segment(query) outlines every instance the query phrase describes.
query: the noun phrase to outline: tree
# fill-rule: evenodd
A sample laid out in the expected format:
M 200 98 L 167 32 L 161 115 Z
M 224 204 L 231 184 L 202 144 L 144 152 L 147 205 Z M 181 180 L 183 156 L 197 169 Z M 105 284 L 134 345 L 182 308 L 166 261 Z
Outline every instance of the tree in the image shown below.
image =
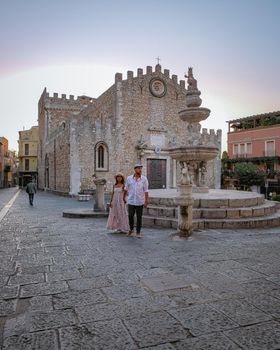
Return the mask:
M 236 178 L 241 186 L 245 186 L 246 190 L 247 189 L 254 185 L 256 186 L 260 186 L 264 184 L 265 174 L 264 172 L 260 170 L 257 166 L 250 162 L 246 163 L 242 163 L 236 164 L 234 171 Z

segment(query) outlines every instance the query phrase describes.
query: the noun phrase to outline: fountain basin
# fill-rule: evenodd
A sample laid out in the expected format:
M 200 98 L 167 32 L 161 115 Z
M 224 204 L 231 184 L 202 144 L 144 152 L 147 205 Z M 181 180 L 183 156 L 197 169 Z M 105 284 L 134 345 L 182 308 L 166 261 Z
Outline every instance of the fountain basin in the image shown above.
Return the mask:
M 169 150 L 171 158 L 176 159 L 176 160 L 185 162 L 188 161 L 208 161 L 214 159 L 218 154 L 218 148 L 214 147 L 197 146 L 189 147 L 188 146 L 184 147 L 174 148 Z
M 207 119 L 211 111 L 210 110 L 210 109 L 202 107 L 192 107 L 188 108 L 179 112 L 179 116 L 182 121 L 185 121 L 189 123 L 198 123 L 203 120 Z

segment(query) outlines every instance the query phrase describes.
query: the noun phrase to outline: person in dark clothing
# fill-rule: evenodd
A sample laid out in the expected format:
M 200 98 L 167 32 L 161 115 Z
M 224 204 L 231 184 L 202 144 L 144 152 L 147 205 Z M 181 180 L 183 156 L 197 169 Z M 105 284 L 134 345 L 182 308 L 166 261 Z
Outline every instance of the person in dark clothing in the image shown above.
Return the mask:
M 32 181 L 31 181 L 27 184 L 26 189 L 27 194 L 28 192 L 29 198 L 29 202 L 32 207 L 33 205 L 34 195 L 36 192 L 36 187 L 34 182 Z

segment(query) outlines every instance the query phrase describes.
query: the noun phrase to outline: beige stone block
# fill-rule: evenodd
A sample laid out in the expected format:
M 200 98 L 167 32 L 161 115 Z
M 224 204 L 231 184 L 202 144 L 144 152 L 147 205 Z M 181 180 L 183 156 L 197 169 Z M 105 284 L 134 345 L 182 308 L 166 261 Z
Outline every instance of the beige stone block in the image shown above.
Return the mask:
M 253 216 L 255 217 L 259 216 L 263 216 L 265 215 L 265 211 L 264 208 L 253 208 L 252 213 Z
M 258 197 L 254 198 L 246 199 L 246 206 L 257 206 L 258 204 Z
M 245 200 L 235 199 L 229 199 L 229 207 L 235 207 L 235 208 L 239 207 L 243 207 L 247 206 L 246 202 Z
M 244 208 L 240 209 L 240 217 L 251 217 L 252 215 L 252 208 Z
M 270 219 L 269 221 L 267 220 L 258 220 L 254 221 L 254 223 L 256 228 L 268 227 L 272 226 L 270 224 Z
M 205 230 L 206 229 L 222 228 L 223 228 L 223 221 L 207 221 L 207 219 L 204 223 Z
M 155 216 L 155 218 L 158 214 L 158 208 L 148 208 L 147 210 L 147 214 L 150 216 Z
M 239 218 L 240 216 L 240 210 L 238 209 L 235 210 L 235 209 L 231 210 L 227 210 L 227 212 L 226 217 L 229 218 Z
M 272 226 L 280 226 L 280 218 L 275 218 L 273 219 L 272 220 Z M 269 223 L 269 220 L 268 221 Z
M 204 221 L 200 221 L 196 223 L 198 224 L 197 227 L 199 229 L 204 229 L 205 227 L 205 222 Z
M 201 199 L 200 202 L 200 207 L 205 208 L 226 208 L 228 205 L 228 199 L 212 199 L 214 200 Z
M 171 229 L 172 225 L 172 220 L 168 219 L 164 219 L 156 218 L 155 221 L 155 225 L 157 226 L 169 228 L 170 227 Z
M 229 221 L 225 221 L 223 225 L 223 228 L 231 229 L 234 228 L 248 228 L 252 227 L 250 225 L 250 221 L 242 221 L 244 220 L 237 221 L 233 221 L 227 220 Z
M 212 219 L 216 218 L 219 219 L 227 217 L 226 216 L 226 209 L 209 210 L 205 209 L 202 212 L 202 217 L 205 218 Z
M 201 218 L 201 210 L 198 209 L 194 209 L 193 212 L 193 219 L 197 219 Z
M 153 227 L 155 224 L 155 219 L 150 217 L 145 217 L 143 216 L 142 218 L 143 226 L 149 227 Z

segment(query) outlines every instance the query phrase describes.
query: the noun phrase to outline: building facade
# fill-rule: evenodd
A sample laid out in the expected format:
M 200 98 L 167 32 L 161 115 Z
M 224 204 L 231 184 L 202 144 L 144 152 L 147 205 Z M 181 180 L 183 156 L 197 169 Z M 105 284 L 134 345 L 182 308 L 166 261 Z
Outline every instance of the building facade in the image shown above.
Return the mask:
M 0 137 L 0 188 L 4 187 L 4 145 L 3 140 L 2 142 Z
M 176 187 L 178 173 L 176 162 L 171 159 L 168 149 L 185 144 L 187 138 L 191 136 L 185 123 L 179 119 L 178 112 L 186 107 L 186 92 L 184 79 L 179 81 L 176 75 L 170 76 L 169 70 L 161 71 L 161 66 L 157 65 L 154 70 L 148 65 L 145 73 L 139 68 L 135 77 L 132 71 L 128 71 L 125 80 L 120 73 L 116 73 L 114 84 L 97 99 L 80 95 L 76 100 L 73 95 L 68 98 L 63 94 L 60 98 L 56 93 L 52 96 L 44 90 L 39 101 L 39 137 L 38 170 L 39 188 L 45 188 L 63 193 L 75 194 L 81 191 L 90 191 L 94 188 L 93 177 L 103 178 L 107 179 L 107 191 L 112 188 L 115 173 L 121 171 L 127 176 L 133 172 L 133 165 L 137 162 L 143 163 L 143 173 L 147 175 L 151 188 L 169 188 Z M 218 159 L 208 163 L 208 185 L 213 188 L 218 186 L 216 170 Z M 220 150 L 221 133 L 212 130 L 209 134 L 204 130 L 205 137 L 211 138 Z
M 17 161 L 16 152 L 14 151 L 9 150 L 9 144 L 8 140 L 4 137 L 0 137 L 0 188 L 5 188 L 15 186 L 17 183 L 17 177 L 16 179 L 17 171 Z
M 234 167 L 234 164 L 242 162 L 252 162 L 257 165 L 261 170 L 265 171 L 266 175 L 267 181 L 276 183 L 280 182 L 280 111 L 276 111 L 232 120 L 228 121 L 228 155 L 229 159 L 228 162 L 229 166 Z
M 38 161 L 37 163 L 38 155 L 38 143 L 39 139 L 38 126 L 32 126 L 31 129 L 19 131 L 18 149 L 19 167 L 18 171 L 19 175 L 19 186 L 24 187 L 28 182 L 28 181 L 32 179 L 37 183 L 38 173 Z

